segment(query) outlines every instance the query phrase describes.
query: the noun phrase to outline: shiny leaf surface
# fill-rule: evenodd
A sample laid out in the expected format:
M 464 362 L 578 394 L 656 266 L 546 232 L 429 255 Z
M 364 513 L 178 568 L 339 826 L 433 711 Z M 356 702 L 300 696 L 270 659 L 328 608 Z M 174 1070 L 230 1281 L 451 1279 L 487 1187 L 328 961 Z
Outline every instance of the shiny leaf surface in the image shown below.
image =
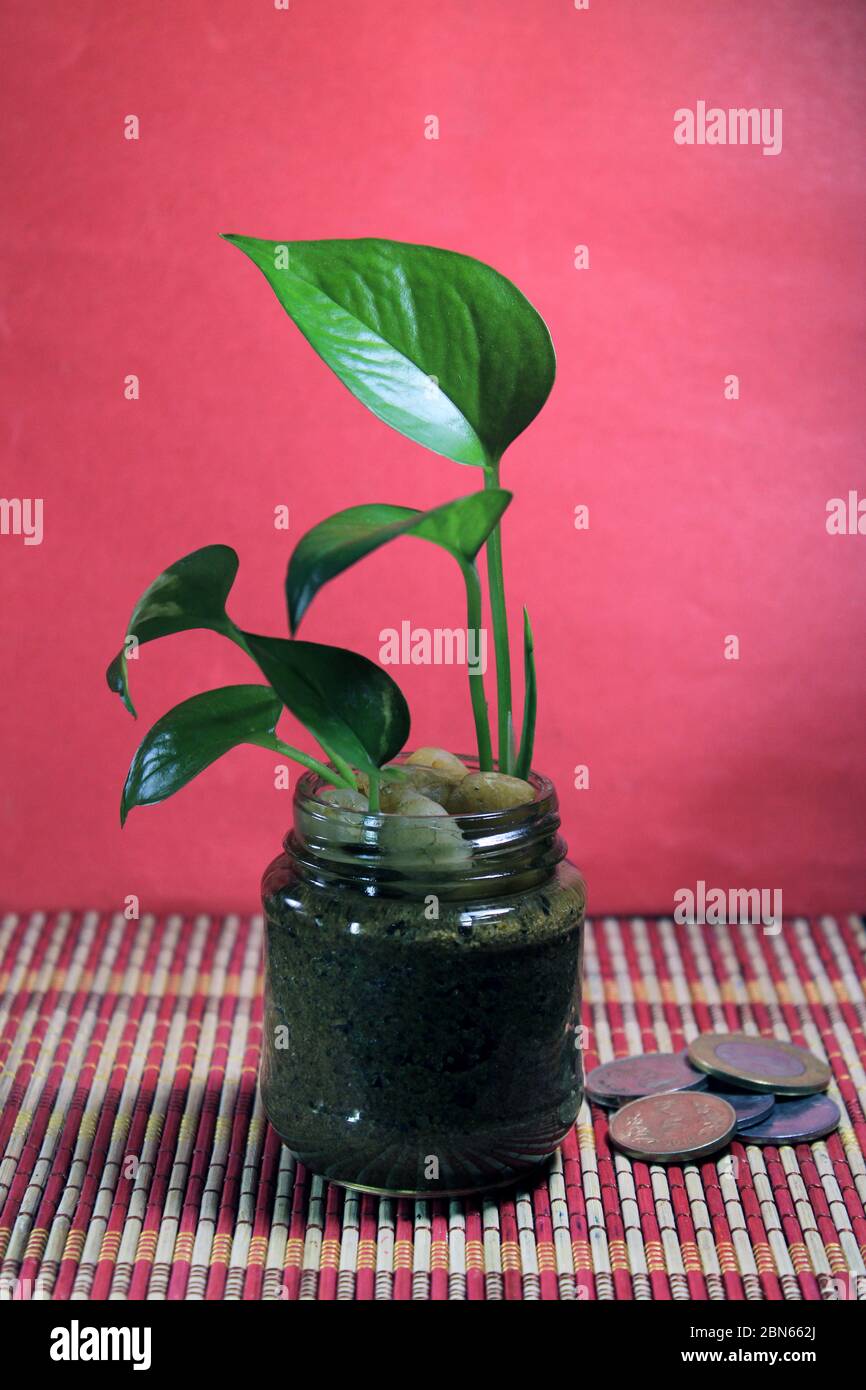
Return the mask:
M 225 753 L 242 743 L 253 743 L 274 748 L 276 724 L 282 713 L 282 704 L 272 690 L 260 685 L 236 685 L 216 689 L 194 696 L 171 709 L 150 729 L 135 753 L 122 794 L 121 824 L 134 807 L 157 803 L 174 794 Z
M 369 773 L 399 754 L 409 736 L 410 721 L 408 706 L 396 682 L 375 663 L 358 654 L 345 649 L 301 641 L 266 637 L 244 632 L 246 646 L 278 697 L 331 755 L 336 755 L 352 766 Z
M 286 594 L 291 631 L 295 631 L 314 596 L 325 583 L 386 543 L 401 536 L 411 535 L 433 542 L 452 554 L 461 565 L 471 563 L 511 500 L 511 493 L 500 489 L 472 494 L 425 512 L 412 508 L 380 504 L 355 506 L 335 514 L 311 529 L 302 538 L 292 554 L 286 580 Z
M 238 556 L 229 546 L 209 545 L 189 554 L 160 574 L 145 591 L 136 605 L 127 628 L 127 642 L 109 666 L 106 676 L 109 687 L 120 696 L 130 713 L 136 714 L 129 692 L 126 651 L 130 636 L 136 639 L 136 648 L 155 639 L 183 631 L 201 628 L 220 632 L 236 640 L 236 630 L 225 613 L 225 604 L 238 570 Z
M 342 240 L 279 242 L 229 234 L 226 239 L 243 251 L 264 274 L 288 315 L 345 386 L 380 419 L 409 438 L 459 463 L 485 467 L 496 463 L 510 443 L 526 428 L 544 404 L 555 378 L 555 358 L 549 331 L 537 311 L 508 279 L 474 258 L 438 248 L 373 238 Z

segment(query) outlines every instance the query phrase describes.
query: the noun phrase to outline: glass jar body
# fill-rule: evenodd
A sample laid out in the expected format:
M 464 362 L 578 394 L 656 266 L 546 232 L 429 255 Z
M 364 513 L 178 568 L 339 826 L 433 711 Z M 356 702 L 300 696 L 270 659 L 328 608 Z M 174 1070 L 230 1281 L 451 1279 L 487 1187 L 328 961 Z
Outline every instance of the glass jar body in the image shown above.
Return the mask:
M 284 1142 L 309 1169 L 335 1182 L 380 1192 L 430 1196 L 471 1192 L 512 1181 L 550 1155 L 573 1123 L 581 1101 L 580 996 L 585 890 L 578 870 L 562 859 L 533 883 L 523 874 L 498 874 L 486 892 L 469 883 L 455 895 L 453 881 L 438 894 L 436 877 L 408 894 L 392 883 L 386 892 L 369 893 L 369 885 L 333 874 L 318 883 L 290 836 L 286 850 L 267 869 L 263 883 L 267 949 L 262 1093 L 267 1115 Z

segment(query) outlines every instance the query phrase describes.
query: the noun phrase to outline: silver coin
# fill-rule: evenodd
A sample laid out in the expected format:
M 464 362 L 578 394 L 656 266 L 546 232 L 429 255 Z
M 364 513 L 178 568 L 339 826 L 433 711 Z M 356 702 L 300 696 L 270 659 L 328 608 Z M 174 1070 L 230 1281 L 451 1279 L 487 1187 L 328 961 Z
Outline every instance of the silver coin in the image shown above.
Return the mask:
M 703 1033 L 693 1040 L 688 1047 L 689 1060 L 697 1068 L 736 1088 L 780 1095 L 803 1096 L 827 1089 L 831 1074 L 828 1064 L 802 1047 L 773 1038 L 743 1033 Z
M 733 1090 L 721 1085 L 714 1085 L 711 1080 L 709 1091 L 727 1101 L 733 1108 L 737 1118 L 737 1127 L 739 1131 L 746 1126 L 757 1125 L 771 1115 L 775 1107 L 775 1097 L 771 1094 Z
M 808 1096 L 778 1100 L 771 1115 L 761 1122 L 740 1128 L 740 1138 L 743 1143 L 766 1144 L 791 1144 L 801 1142 L 810 1142 L 824 1137 L 836 1129 L 840 1123 L 841 1113 L 837 1104 L 826 1094 L 816 1094 Z

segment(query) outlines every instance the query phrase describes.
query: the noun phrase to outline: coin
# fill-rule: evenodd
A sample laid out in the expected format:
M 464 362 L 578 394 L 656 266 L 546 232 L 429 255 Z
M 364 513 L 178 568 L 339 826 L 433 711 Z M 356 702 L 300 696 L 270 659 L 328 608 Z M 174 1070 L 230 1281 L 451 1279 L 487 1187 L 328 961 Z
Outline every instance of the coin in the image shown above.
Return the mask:
M 830 1079 L 830 1070 L 827 1064 L 803 1048 L 777 1039 L 742 1033 L 706 1033 L 693 1040 L 688 1049 L 690 1063 L 701 1070 L 745 1089 L 782 1095 L 807 1095 L 826 1089 Z
M 776 1104 L 774 1095 L 754 1092 L 738 1091 L 711 1082 L 710 1093 L 726 1100 L 733 1107 L 737 1120 L 737 1129 L 742 1130 L 744 1126 L 757 1125 L 771 1115 Z
M 809 1096 L 780 1100 L 771 1115 L 763 1121 L 741 1129 L 740 1138 L 743 1143 L 770 1144 L 809 1142 L 823 1137 L 837 1128 L 841 1118 L 840 1108 L 831 1098 L 822 1093 Z
M 726 1145 L 736 1132 L 736 1113 L 727 1101 L 709 1092 L 680 1091 L 652 1095 L 630 1102 L 612 1116 L 610 1123 L 610 1136 L 615 1145 L 632 1158 L 658 1163 L 695 1161 L 711 1155 Z
M 593 1069 L 586 1078 L 586 1093 L 591 1100 L 607 1107 L 615 1108 L 632 1100 L 659 1092 L 693 1089 L 705 1089 L 708 1083 L 705 1076 L 690 1065 L 682 1053 L 651 1053 L 634 1055 L 603 1064 Z

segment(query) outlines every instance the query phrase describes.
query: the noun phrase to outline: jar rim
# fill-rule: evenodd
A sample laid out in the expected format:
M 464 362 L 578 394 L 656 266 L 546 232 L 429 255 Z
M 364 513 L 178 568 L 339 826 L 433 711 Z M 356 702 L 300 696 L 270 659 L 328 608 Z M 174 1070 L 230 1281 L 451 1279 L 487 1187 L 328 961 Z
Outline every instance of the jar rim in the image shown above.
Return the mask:
M 488 892 L 500 894 L 547 880 L 565 856 L 567 847 L 558 832 L 560 824 L 556 791 L 551 780 L 531 770 L 528 779 L 536 792 L 533 801 L 494 811 L 412 816 L 338 808 L 317 794 L 329 785 L 319 774 L 308 772 L 297 782 L 294 799 L 294 824 L 283 845 L 304 875 L 323 885 L 350 881 L 370 895 L 391 891 L 420 892 L 423 884 L 459 894 Z M 465 757 L 469 771 L 477 770 L 477 759 Z

